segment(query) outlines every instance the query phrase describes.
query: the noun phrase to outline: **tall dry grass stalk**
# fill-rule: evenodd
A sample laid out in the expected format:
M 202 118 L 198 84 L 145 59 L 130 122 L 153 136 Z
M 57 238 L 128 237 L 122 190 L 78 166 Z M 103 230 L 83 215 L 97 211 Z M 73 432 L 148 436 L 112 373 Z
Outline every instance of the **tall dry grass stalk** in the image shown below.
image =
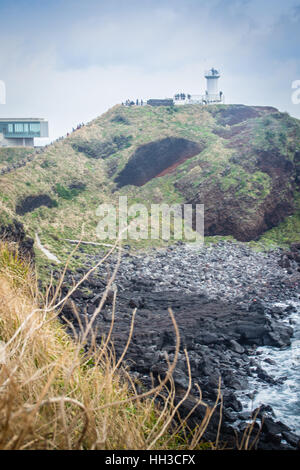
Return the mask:
M 78 317 L 80 332 L 74 331 L 74 338 L 67 334 L 65 328 L 57 318 L 58 313 L 73 292 L 90 274 L 101 263 L 108 259 L 115 247 L 71 289 L 67 296 L 61 299 L 59 295 L 62 279 L 58 284 L 54 295 L 46 295 L 43 301 L 37 290 L 35 277 L 27 264 L 16 255 L 10 255 L 12 249 L 6 244 L 0 244 L 0 338 L 4 347 L 0 369 L 0 449 L 165 449 L 169 448 L 184 449 L 198 449 L 207 426 L 221 396 L 219 396 L 214 408 L 207 407 L 207 412 L 202 424 L 193 432 L 188 427 L 186 421 L 178 419 L 179 406 L 190 394 L 191 382 L 182 400 L 175 407 L 175 391 L 172 376 L 177 360 L 180 344 L 179 332 L 173 313 L 169 310 L 176 338 L 175 357 L 164 379 L 151 390 L 138 394 L 135 384 L 122 363 L 133 333 L 135 312 L 133 312 L 131 330 L 124 352 L 118 360 L 109 346 L 114 319 L 114 314 L 110 333 L 99 347 L 93 333 L 93 325 L 104 304 L 108 292 L 115 278 L 117 266 L 110 279 L 100 302 L 91 318 L 83 325 Z M 201 392 L 195 407 L 202 403 Z M 190 375 L 188 356 L 185 351 L 188 370 Z M 161 404 L 157 405 L 158 397 Z

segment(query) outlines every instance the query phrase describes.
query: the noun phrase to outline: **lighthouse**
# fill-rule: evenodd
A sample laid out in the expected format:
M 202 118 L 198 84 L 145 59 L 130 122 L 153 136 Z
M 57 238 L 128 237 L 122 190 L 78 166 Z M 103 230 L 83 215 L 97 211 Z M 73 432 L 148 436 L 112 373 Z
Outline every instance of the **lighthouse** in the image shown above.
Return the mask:
M 192 94 L 182 93 L 178 93 L 173 97 L 173 101 L 174 105 L 198 104 L 203 105 L 222 104 L 225 102 L 225 98 L 223 92 L 219 90 L 218 85 L 218 81 L 221 75 L 219 70 L 213 67 L 209 70 L 205 71 L 204 75 L 206 79 L 206 87 L 205 94 L 198 95 Z
M 205 72 L 206 83 L 205 100 L 208 104 L 219 103 L 223 103 L 224 101 L 224 97 L 222 91 L 219 91 L 218 86 L 218 81 L 220 77 L 220 71 L 212 67 L 211 69 Z

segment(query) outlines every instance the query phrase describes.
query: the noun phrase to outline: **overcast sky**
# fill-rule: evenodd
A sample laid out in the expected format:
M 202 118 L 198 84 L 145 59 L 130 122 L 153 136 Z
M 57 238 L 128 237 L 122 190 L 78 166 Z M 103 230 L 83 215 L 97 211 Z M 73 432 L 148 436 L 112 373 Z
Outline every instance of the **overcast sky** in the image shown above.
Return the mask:
M 292 82 L 300 79 L 300 0 L 47 0 L 0 0 L 0 80 L 5 80 L 7 91 L 6 105 L 0 105 L 0 117 L 43 117 L 49 119 L 51 140 L 62 135 L 81 122 L 86 122 L 98 116 L 112 106 L 129 98 L 172 97 L 176 92 L 203 93 L 205 88 L 204 70 L 213 66 L 221 69 L 220 87 L 224 92 L 226 103 L 242 103 L 252 105 L 272 105 L 300 119 L 300 105 L 291 103 Z

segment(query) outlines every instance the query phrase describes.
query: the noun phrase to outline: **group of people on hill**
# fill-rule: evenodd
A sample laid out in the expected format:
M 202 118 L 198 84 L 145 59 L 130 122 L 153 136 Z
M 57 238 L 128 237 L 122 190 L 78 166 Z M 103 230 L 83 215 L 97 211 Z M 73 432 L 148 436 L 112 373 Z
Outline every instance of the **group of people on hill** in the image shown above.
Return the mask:
M 62 136 L 56 139 L 56 142 L 59 141 L 63 140 L 65 138 L 71 136 L 69 135 L 75 132 L 85 126 L 85 124 L 84 123 L 80 123 L 74 128 L 73 126 L 72 131 L 70 134 L 69 132 L 64 136 Z
M 174 98 L 176 101 L 179 100 L 191 99 L 191 95 L 189 94 L 181 93 L 179 93 L 175 95 Z
M 124 102 L 122 102 L 122 106 L 145 106 L 143 105 L 148 104 L 142 99 L 136 99 L 136 101 L 131 100 L 128 99 Z
M 56 139 L 50 144 L 48 144 L 38 149 L 37 148 L 37 153 L 41 153 L 45 151 L 48 147 L 50 145 L 56 142 L 60 142 L 61 141 L 67 137 L 68 137 L 73 133 L 85 126 L 84 122 L 80 123 L 74 128 L 73 126 L 71 134 L 69 131 L 66 135 L 62 136 L 61 136 Z
M 76 128 L 72 128 L 72 132 L 74 132 L 80 129 L 84 126 L 84 123 L 79 123 L 81 124 L 78 124 Z

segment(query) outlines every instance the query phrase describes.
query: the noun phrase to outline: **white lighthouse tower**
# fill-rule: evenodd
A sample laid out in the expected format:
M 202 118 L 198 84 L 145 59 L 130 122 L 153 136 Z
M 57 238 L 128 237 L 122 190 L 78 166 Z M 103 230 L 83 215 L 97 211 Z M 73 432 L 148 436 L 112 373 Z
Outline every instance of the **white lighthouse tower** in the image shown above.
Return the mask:
M 205 94 L 198 95 L 192 94 L 194 95 L 183 93 L 178 93 L 174 96 L 173 101 L 174 105 L 199 104 L 203 105 L 218 104 L 224 103 L 225 101 L 223 92 L 218 90 L 218 81 L 220 77 L 220 71 L 214 68 L 209 69 L 211 70 L 205 71 L 204 75 L 206 79 L 206 87 Z
M 206 83 L 205 100 L 207 104 L 219 103 L 223 103 L 224 101 L 224 97 L 222 91 L 219 91 L 218 86 L 218 81 L 220 77 L 220 71 L 212 67 L 211 69 L 205 72 Z

